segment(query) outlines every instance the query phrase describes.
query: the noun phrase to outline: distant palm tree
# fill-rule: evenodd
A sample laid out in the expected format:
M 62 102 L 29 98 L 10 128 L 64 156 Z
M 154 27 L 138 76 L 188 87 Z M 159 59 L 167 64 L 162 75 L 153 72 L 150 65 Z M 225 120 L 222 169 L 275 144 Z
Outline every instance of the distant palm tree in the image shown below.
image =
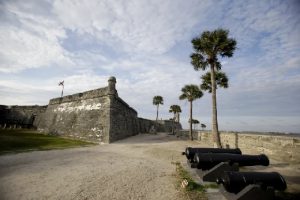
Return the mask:
M 174 116 L 172 120 L 172 132 L 174 135 L 174 123 L 176 118 L 176 114 L 178 114 L 178 123 L 179 121 L 179 113 L 183 112 L 181 111 L 181 107 L 178 105 L 171 105 L 169 111 L 170 113 L 174 113 Z
M 228 78 L 225 73 L 220 71 L 216 71 L 215 73 L 216 85 L 216 90 L 218 87 L 227 88 L 228 88 Z M 200 87 L 202 90 L 206 90 L 210 93 L 212 92 L 211 77 L 211 73 L 209 72 L 208 71 L 205 75 L 201 76 L 202 81 L 202 85 L 201 83 Z
M 205 127 L 206 129 L 206 125 L 205 124 L 201 124 L 201 127 L 203 131 L 204 129 Z
M 186 85 L 181 89 L 182 93 L 179 98 L 181 100 L 187 99 L 190 103 L 190 119 L 194 119 L 192 117 L 192 102 L 197 99 L 202 97 L 203 95 L 203 93 L 197 85 L 196 85 L 190 84 L 192 85 Z M 192 129 L 192 120 L 190 120 L 190 139 L 193 140 Z
M 174 120 L 176 118 L 176 114 L 178 114 L 182 112 L 181 109 L 182 108 L 178 105 L 171 105 L 169 111 L 170 113 L 174 113 Z M 178 120 L 179 122 L 179 119 Z
M 196 37 L 191 41 L 193 45 L 194 51 L 191 56 L 191 63 L 194 67 L 195 70 L 205 70 L 210 67 L 211 76 L 212 104 L 212 133 L 214 142 L 218 147 L 222 147 L 221 144 L 220 137 L 218 129 L 217 115 L 216 92 L 216 84 L 215 71 L 220 70 L 221 68 L 221 64 L 218 60 L 218 56 L 225 57 L 232 57 L 233 53 L 236 48 L 236 41 L 232 38 L 228 38 L 229 30 L 218 29 L 213 31 L 204 31 L 200 37 Z
M 160 103 L 162 106 L 163 104 L 163 97 L 161 96 L 154 96 L 153 99 L 153 105 L 156 105 L 157 106 L 157 110 L 156 121 L 158 120 L 158 111 Z
M 194 131 L 197 123 L 198 125 L 200 122 L 196 119 L 192 119 L 192 124 L 194 124 Z M 190 123 L 190 120 L 189 121 Z

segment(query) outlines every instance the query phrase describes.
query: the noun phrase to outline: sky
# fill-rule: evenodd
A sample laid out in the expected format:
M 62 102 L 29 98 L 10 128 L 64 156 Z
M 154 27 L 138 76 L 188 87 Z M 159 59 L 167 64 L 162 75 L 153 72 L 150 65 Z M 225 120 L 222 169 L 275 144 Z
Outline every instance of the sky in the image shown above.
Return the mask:
M 164 104 L 159 109 L 159 118 L 168 119 L 172 117 L 169 108 L 173 103 L 182 107 L 181 120 L 184 128 L 188 128 L 189 106 L 188 101 L 183 101 L 178 98 L 184 85 L 201 83 L 200 77 L 207 71 L 195 71 L 190 63 L 190 55 L 193 51 L 191 40 L 201 35 L 203 31 L 212 31 L 218 28 L 229 29 L 229 36 L 237 41 L 237 48 L 232 58 L 220 58 L 222 69 L 229 78 L 229 88 L 217 90 L 219 130 L 228 131 L 243 131 L 300 132 L 300 0 L 293 0 L 246 0 L 242 1 L 236 0 L 124 0 L 0 0 L 0 104 L 9 105 L 46 105 L 51 98 L 59 97 L 61 92 L 58 82 L 64 80 L 65 84 L 64 94 L 68 95 L 107 86 L 107 81 L 110 76 L 115 76 L 117 80 L 117 88 L 119 96 L 138 112 L 138 117 L 156 119 L 156 108 L 152 103 L 153 96 L 159 95 L 164 97 Z M 193 117 L 211 129 L 211 95 L 205 91 L 203 98 L 195 100 Z

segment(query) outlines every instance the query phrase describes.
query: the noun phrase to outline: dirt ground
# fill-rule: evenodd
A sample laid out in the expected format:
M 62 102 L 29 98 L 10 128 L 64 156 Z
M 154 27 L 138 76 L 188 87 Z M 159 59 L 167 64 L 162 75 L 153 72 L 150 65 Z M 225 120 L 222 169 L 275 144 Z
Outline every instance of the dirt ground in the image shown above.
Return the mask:
M 42 151 L 5 155 L 0 156 L 0 199 L 103 199 L 172 199 L 176 200 L 185 199 L 180 192 L 176 189 L 174 173 L 175 173 L 175 165 L 171 164 L 172 161 L 184 161 L 184 157 L 180 154 L 190 142 L 180 141 L 173 136 L 165 134 L 159 134 L 157 135 L 138 135 L 112 144 L 108 144 L 89 147 L 60 150 Z
M 14 199 L 18 200 L 23 199 L 124 199 L 143 199 L 156 200 L 165 199 L 179 200 L 187 198 L 176 188 L 175 179 L 175 166 L 171 163 L 177 161 L 185 163 L 186 159 L 180 154 L 188 146 L 200 146 L 196 142 L 184 141 L 180 140 L 173 136 L 163 133 L 155 135 L 142 134 L 122 140 L 112 144 L 108 144 L 89 147 L 60 150 L 42 151 L 5 155 L 0 156 L 0 199 Z M 288 176 L 293 190 L 299 186 L 298 173 L 300 169 L 291 168 L 290 166 L 281 166 L 279 162 L 267 170 L 276 169 Z

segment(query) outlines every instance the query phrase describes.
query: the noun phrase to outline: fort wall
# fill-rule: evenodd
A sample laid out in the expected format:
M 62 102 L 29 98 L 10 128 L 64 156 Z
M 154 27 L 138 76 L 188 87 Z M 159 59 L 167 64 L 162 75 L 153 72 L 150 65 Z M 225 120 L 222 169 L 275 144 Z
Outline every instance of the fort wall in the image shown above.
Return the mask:
M 156 125 L 155 121 L 147 119 L 142 118 L 138 118 L 138 122 L 139 130 L 140 133 L 149 133 L 151 129 L 151 127 Z
M 139 133 L 139 128 L 138 123 L 137 112 L 132 108 L 125 102 L 120 98 L 116 96 L 116 97 L 112 99 L 110 106 L 110 125 L 111 123 L 110 130 L 110 141 L 114 141 L 128 137 Z
M 40 115 L 46 111 L 47 106 L 40 106 L 36 105 L 32 106 L 18 106 L 16 105 L 12 106 L 0 105 L 0 126 L 3 128 L 28 128 L 35 127 L 34 121 L 36 121 L 40 120 Z
M 281 135 L 254 133 L 247 133 L 225 132 L 220 132 L 222 146 L 225 148 L 240 148 L 244 154 L 261 154 L 261 153 L 265 154 L 272 159 L 285 162 L 294 163 L 300 164 L 300 137 L 295 136 L 291 135 Z M 213 143 L 211 132 L 203 132 L 201 131 L 197 133 L 199 141 L 205 145 L 212 147 Z
M 104 142 L 109 142 L 109 118 L 110 98 L 108 95 L 108 87 L 104 87 L 106 88 L 102 88 L 81 93 L 70 95 L 60 98 L 51 99 L 49 103 L 48 107 L 45 113 L 43 114 L 42 119 L 37 125 L 39 131 L 48 133 L 58 135 L 68 136 L 91 141 Z
M 158 125 L 158 131 L 161 132 L 172 132 L 173 127 L 174 129 L 175 130 L 181 130 L 182 128 L 180 123 L 175 121 L 175 122 L 171 120 L 159 120 L 157 121 Z

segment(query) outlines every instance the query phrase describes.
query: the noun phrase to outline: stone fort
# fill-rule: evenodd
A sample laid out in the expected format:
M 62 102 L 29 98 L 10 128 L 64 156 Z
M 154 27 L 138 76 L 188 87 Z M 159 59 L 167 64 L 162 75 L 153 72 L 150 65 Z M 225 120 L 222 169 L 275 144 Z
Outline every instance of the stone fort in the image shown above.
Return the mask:
M 140 133 L 148 133 L 152 130 L 170 132 L 174 124 L 175 129 L 181 129 L 181 124 L 177 121 L 173 123 L 171 120 L 163 120 L 155 121 L 147 119 L 139 118 L 136 110 L 131 107 L 123 100 L 119 97 L 116 88 L 116 77 L 110 77 L 108 81 L 108 86 L 101 88 L 58 98 L 50 99 L 48 106 L 10 106 L 0 105 L 0 124 L 2 128 L 28 128 L 33 127 L 42 132 L 58 135 L 72 137 L 89 141 L 109 143 L 121 139 Z

